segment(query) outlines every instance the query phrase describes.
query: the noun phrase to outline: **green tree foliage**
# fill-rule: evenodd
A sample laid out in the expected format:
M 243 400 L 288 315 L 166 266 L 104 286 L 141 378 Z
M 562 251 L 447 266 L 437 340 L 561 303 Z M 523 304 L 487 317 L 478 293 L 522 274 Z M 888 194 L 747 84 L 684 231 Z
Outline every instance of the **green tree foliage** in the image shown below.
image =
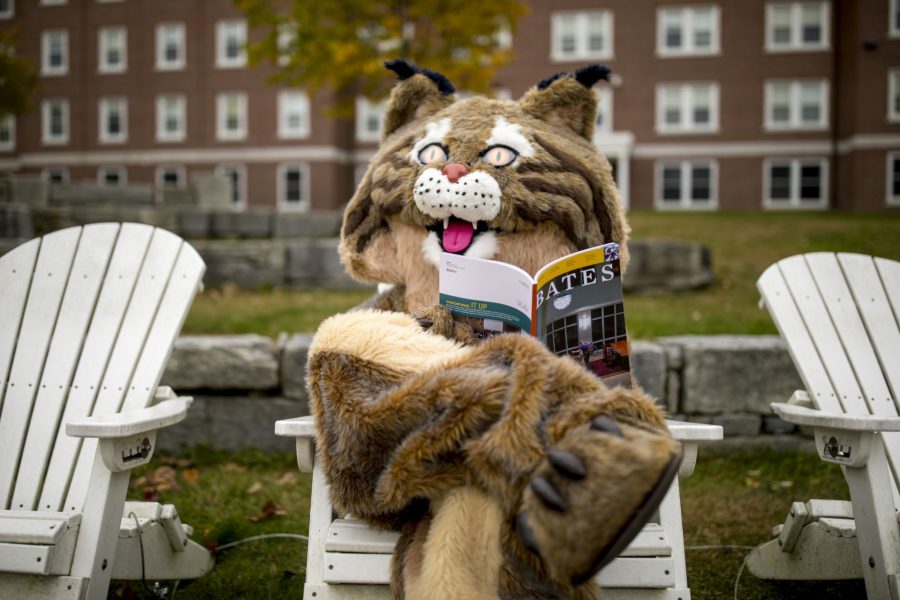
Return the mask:
M 395 58 L 402 58 L 446 75 L 457 89 L 482 93 L 487 91 L 497 68 L 511 59 L 511 50 L 500 45 L 501 32 L 511 32 L 525 9 L 520 0 L 356 0 L 325 2 L 314 0 L 288 0 L 278 3 L 267 0 L 234 0 L 235 5 L 246 14 L 251 26 L 262 29 L 265 37 L 248 45 L 251 64 L 270 61 L 280 67 L 273 82 L 289 85 L 302 85 L 312 92 L 324 88 L 334 90 L 345 107 L 357 92 L 373 99 L 385 96 L 391 80 L 385 73 L 383 62 Z
M 16 54 L 17 41 L 15 31 L 9 29 L 0 31 L 0 116 L 11 114 L 20 114 L 26 112 L 30 106 L 30 97 L 37 83 L 37 71 L 33 64 L 25 58 Z

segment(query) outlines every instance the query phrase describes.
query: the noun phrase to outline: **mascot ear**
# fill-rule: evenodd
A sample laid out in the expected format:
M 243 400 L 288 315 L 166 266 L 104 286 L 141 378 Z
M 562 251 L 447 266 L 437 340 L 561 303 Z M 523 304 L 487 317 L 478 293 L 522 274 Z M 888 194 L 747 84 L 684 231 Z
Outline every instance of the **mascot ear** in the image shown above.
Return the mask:
M 397 73 L 400 82 L 392 90 L 386 109 L 382 139 L 386 138 L 397 129 L 406 123 L 439 111 L 455 101 L 455 88 L 442 74 L 426 69 L 420 69 L 403 60 L 397 59 L 385 63 L 385 67 Z
M 542 81 L 523 96 L 519 102 L 523 111 L 532 116 L 553 125 L 567 128 L 588 141 L 592 139 L 597 108 L 597 99 L 591 88 L 598 81 L 608 79 L 609 69 L 600 65 L 589 65 L 578 70 L 574 73 L 558 73 Z

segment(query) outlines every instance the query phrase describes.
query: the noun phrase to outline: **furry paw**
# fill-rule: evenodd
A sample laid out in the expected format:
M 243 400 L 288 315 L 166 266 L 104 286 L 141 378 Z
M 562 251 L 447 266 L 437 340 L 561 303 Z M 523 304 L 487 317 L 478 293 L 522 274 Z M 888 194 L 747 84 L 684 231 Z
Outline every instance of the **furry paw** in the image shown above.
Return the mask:
M 467 345 L 475 344 L 477 340 L 470 326 L 454 320 L 451 312 L 445 307 L 438 305 L 434 305 L 429 307 L 420 309 L 414 315 L 420 326 L 426 331 L 449 338 Z
M 553 448 L 548 451 L 546 458 L 532 476 L 524 494 L 517 522 L 517 533 L 523 545 L 542 559 L 552 578 L 575 585 L 583 583 L 616 557 L 633 539 L 656 510 L 677 472 L 680 461 L 680 445 L 667 434 L 619 423 L 605 416 L 598 416 L 590 424 L 571 431 Z

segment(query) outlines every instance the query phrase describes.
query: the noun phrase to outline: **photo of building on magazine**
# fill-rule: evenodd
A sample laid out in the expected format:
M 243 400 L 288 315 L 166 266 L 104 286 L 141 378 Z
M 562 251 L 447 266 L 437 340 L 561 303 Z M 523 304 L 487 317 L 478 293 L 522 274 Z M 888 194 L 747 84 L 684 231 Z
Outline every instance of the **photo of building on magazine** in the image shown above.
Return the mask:
M 450 254 L 442 255 L 440 273 L 440 303 L 452 311 L 455 319 L 469 325 L 481 340 L 503 333 L 523 331 L 538 338 L 554 353 L 575 360 L 604 380 L 607 385 L 631 385 L 629 351 L 625 323 L 618 244 L 612 243 L 571 254 L 546 265 L 534 278 L 518 267 L 504 263 Z

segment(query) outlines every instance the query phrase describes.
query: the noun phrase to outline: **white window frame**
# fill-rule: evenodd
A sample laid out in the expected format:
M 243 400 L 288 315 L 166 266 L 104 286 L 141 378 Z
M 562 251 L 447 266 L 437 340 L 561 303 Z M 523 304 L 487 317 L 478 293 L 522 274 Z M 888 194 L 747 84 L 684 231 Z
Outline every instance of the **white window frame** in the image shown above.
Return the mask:
M 277 197 L 279 210 L 287 212 L 304 212 L 309 210 L 311 204 L 310 191 L 310 171 L 309 164 L 304 162 L 280 163 L 277 168 Z M 285 197 L 287 190 L 285 179 L 286 172 L 297 168 L 301 173 L 301 190 L 302 198 L 299 203 L 289 203 Z
M 13 151 L 16 146 L 16 120 L 15 116 L 11 114 L 7 114 L 0 118 L 0 130 L 5 129 L 9 132 L 9 140 L 6 141 L 0 140 L 0 152 L 4 152 Z
M 888 122 L 895 123 L 900 122 L 900 111 L 895 110 L 897 104 L 894 100 L 900 96 L 900 68 L 888 69 L 888 89 L 886 117 Z
M 215 66 L 222 69 L 235 68 L 241 68 L 246 66 L 247 61 L 246 46 L 248 38 L 247 35 L 247 24 L 245 20 L 241 19 L 229 19 L 216 22 L 216 57 Z M 237 57 L 228 57 L 227 52 L 229 35 L 233 33 L 237 35 L 239 48 Z
M 831 3 L 826 1 L 817 2 L 770 2 L 766 4 L 765 29 L 765 50 L 770 53 L 809 52 L 816 52 L 830 49 Z M 802 9 L 804 5 L 818 5 L 822 7 L 821 20 L 822 37 L 818 44 L 803 44 L 802 39 Z M 791 31 L 790 42 L 786 44 L 775 43 L 773 32 L 773 13 L 778 6 L 789 6 L 791 11 Z
M 5 10 L 0 11 L 0 19 L 4 20 L 8 19 L 12 19 L 15 15 L 15 0 L 6 0 L 9 2 Z
M 216 139 L 222 141 L 238 141 L 246 139 L 248 128 L 248 95 L 243 92 L 222 92 L 217 95 L 216 100 Z M 232 97 L 237 98 L 238 116 L 237 114 L 238 125 L 237 129 L 233 130 L 227 129 L 227 110 L 228 100 Z
M 900 38 L 900 28 L 897 23 L 897 16 L 900 11 L 900 0 L 890 0 L 889 5 L 888 26 L 888 36 L 891 38 Z
M 714 134 L 719 132 L 720 99 L 720 91 L 719 84 L 715 82 L 663 82 L 656 85 L 656 132 L 661 135 L 708 134 Z M 695 90 L 701 86 L 710 88 L 709 123 L 699 127 L 694 121 L 694 98 Z M 665 123 L 665 108 L 664 97 L 669 90 L 676 91 L 681 96 L 680 107 L 680 123 L 676 126 Z
M 820 157 L 807 157 L 803 158 L 768 158 L 763 161 L 763 185 L 762 196 L 763 208 L 767 210 L 822 210 L 828 208 L 830 176 L 828 159 Z M 809 202 L 801 204 L 800 195 L 801 180 L 800 171 L 801 163 L 818 163 L 820 167 L 821 177 L 820 185 L 821 199 L 815 204 Z M 791 195 L 787 202 L 773 201 L 770 196 L 771 174 L 771 165 L 780 163 L 789 163 L 791 171 L 790 179 Z
M 595 94 L 597 97 L 597 117 L 595 117 L 595 133 L 610 133 L 614 131 L 613 126 L 613 108 L 614 104 L 613 93 L 613 87 L 606 85 L 595 88 Z M 599 126 L 596 121 L 601 115 L 604 117 L 602 126 Z
M 183 22 L 161 22 L 156 25 L 155 32 L 155 43 L 156 47 L 155 58 L 155 69 L 158 71 L 175 71 L 184 69 L 186 64 L 186 53 L 187 55 L 185 25 Z M 173 61 L 169 61 L 166 56 L 166 51 L 167 32 L 173 32 L 178 50 L 178 57 Z
M 656 50 L 658 57 L 668 57 L 704 56 L 717 55 L 721 53 L 720 39 L 721 33 L 721 12 L 719 6 L 714 4 L 707 5 L 677 6 L 661 6 L 657 8 L 657 46 Z M 694 22 L 696 11 L 708 9 L 712 11 L 712 28 L 710 44 L 710 48 L 697 48 L 694 44 L 695 27 Z M 666 38 L 664 24 L 665 15 L 679 12 L 682 23 L 682 47 L 673 49 L 666 46 Z
M 380 141 L 383 130 L 384 117 L 386 105 L 386 101 L 378 102 L 373 102 L 361 96 L 356 99 L 355 123 L 356 121 L 356 140 L 362 142 L 376 142 Z M 373 132 L 368 127 L 368 119 L 373 110 L 380 113 L 379 118 L 380 125 L 377 131 Z
M 225 163 L 216 165 L 214 169 L 214 173 L 219 176 L 228 176 L 228 171 L 234 171 L 238 173 L 238 184 L 237 191 L 238 201 L 233 203 L 230 195 L 229 199 L 229 206 L 240 209 L 245 209 L 247 205 L 247 191 L 248 187 L 247 176 L 247 168 L 245 164 L 235 163 Z M 229 184 L 232 182 L 229 177 Z
M 59 6 L 67 4 L 67 0 L 41 0 L 39 5 L 46 6 Z
M 69 143 L 70 133 L 70 111 L 68 99 L 64 98 L 48 98 L 42 101 L 42 144 L 50 146 L 65 145 Z M 52 105 L 60 102 L 62 118 L 62 126 L 63 132 L 58 136 L 51 136 L 50 121 Z
M 280 66 L 290 65 L 292 49 L 296 40 L 296 31 L 294 28 L 294 23 L 287 22 L 279 25 L 277 35 L 277 41 L 278 55 L 276 63 Z
M 69 42 L 68 31 L 64 29 L 49 29 L 41 32 L 41 76 L 62 76 L 68 74 L 69 60 Z M 55 66 L 50 64 L 50 53 L 52 36 L 60 35 L 61 43 L 61 65 Z
M 126 26 L 109 26 L 98 29 L 98 72 L 105 74 L 123 73 L 127 71 L 128 55 L 128 38 Z M 119 64 L 112 64 L 108 62 L 108 51 L 110 50 L 109 39 L 105 34 L 114 34 L 117 33 L 121 35 L 120 60 Z
M 127 97 L 121 96 L 103 97 L 98 100 L 98 139 L 101 144 L 122 144 L 128 141 L 128 101 Z M 107 131 L 108 119 L 115 103 L 121 106 L 121 113 L 120 117 L 121 129 L 117 134 Z
M 570 62 L 584 60 L 611 60 L 614 56 L 614 16 L 611 10 L 600 9 L 600 10 L 554 12 L 551 16 L 551 52 L 550 57 L 553 62 Z M 592 15 L 600 16 L 603 20 L 602 27 L 602 33 L 605 47 L 599 50 L 591 51 L 588 47 L 588 23 Z M 571 17 L 575 19 L 575 49 L 570 53 L 564 52 L 561 47 L 562 33 L 561 29 L 563 18 Z
M 718 208 L 719 176 L 718 162 L 713 159 L 698 159 L 682 160 L 662 159 L 656 161 L 654 165 L 654 206 L 656 210 L 666 211 L 670 210 L 701 211 L 715 210 Z M 671 166 L 679 166 L 681 175 L 681 197 L 678 204 L 663 202 L 663 169 Z M 710 198 L 707 202 L 699 204 L 691 198 L 691 188 L 692 172 L 694 167 L 708 167 L 710 171 Z
M 110 187 L 123 187 L 127 185 L 127 167 L 120 165 L 105 165 L 98 168 L 97 173 L 97 181 L 98 185 Z M 119 175 L 119 182 L 115 184 L 110 184 L 106 182 L 106 174 L 109 172 L 117 172 Z
M 310 103 L 308 95 L 302 90 L 291 89 L 280 91 L 277 98 L 278 132 L 278 137 L 282 139 L 301 139 L 309 136 L 311 126 Z M 290 109 L 295 107 L 299 109 L 301 120 L 300 126 L 296 128 L 291 128 L 289 123 Z
M 154 179 L 156 186 L 161 189 L 165 187 L 163 176 L 166 171 L 173 171 L 177 173 L 178 183 L 172 188 L 175 189 L 183 188 L 187 186 L 186 173 L 186 169 L 184 165 L 163 164 L 156 167 Z
M 50 176 L 52 172 L 57 172 L 61 174 L 62 181 L 58 182 L 58 185 L 64 185 L 70 183 L 70 173 L 68 167 L 47 167 L 41 170 L 41 177 L 43 181 L 50 183 Z
M 186 139 L 187 121 L 187 103 L 185 95 L 181 94 L 161 94 L 156 97 L 156 142 L 181 142 Z M 179 127 L 177 131 L 171 132 L 166 129 L 166 116 L 165 108 L 169 100 L 175 100 L 177 119 Z
M 900 161 L 900 151 L 890 151 L 886 153 L 886 205 L 891 207 L 896 206 L 900 206 L 900 195 L 894 196 L 892 192 L 893 188 L 892 166 L 895 159 Z
M 828 129 L 830 120 L 830 105 L 829 101 L 830 89 L 830 82 L 826 79 L 777 79 L 775 80 L 765 80 L 764 85 L 764 127 L 766 131 L 793 131 L 797 130 L 818 131 Z M 801 91 L 803 84 L 816 83 L 821 85 L 820 95 L 821 99 L 819 122 L 814 123 L 807 123 L 802 121 L 802 102 Z M 790 100 L 789 104 L 790 118 L 787 123 L 773 121 L 772 117 L 773 97 L 773 85 L 788 84 Z

